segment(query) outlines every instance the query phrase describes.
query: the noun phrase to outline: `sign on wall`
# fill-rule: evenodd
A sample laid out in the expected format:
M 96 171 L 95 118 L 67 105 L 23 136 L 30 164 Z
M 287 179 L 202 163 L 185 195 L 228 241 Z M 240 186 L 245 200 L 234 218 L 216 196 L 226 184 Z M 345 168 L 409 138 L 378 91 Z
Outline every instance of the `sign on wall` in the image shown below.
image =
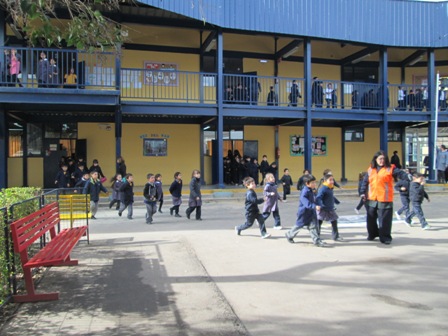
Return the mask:
M 143 139 L 143 155 L 146 156 L 167 156 L 167 139 L 147 138 Z
M 305 152 L 305 137 L 298 135 L 290 135 L 290 156 L 303 156 Z M 312 137 L 311 150 L 313 156 L 323 156 L 327 155 L 327 136 L 318 136 Z
M 145 79 L 144 81 L 145 85 L 173 86 L 178 86 L 177 68 L 178 68 L 177 64 L 173 63 L 162 63 L 156 62 L 146 61 L 144 62 L 145 74 Z

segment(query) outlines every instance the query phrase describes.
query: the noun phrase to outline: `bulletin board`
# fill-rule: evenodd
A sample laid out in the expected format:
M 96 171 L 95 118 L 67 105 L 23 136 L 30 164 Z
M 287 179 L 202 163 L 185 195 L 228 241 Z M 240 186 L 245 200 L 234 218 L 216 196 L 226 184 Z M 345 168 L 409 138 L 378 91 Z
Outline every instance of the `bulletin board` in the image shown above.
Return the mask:
M 312 156 L 327 156 L 327 136 L 316 136 L 312 138 L 311 146 Z M 290 156 L 303 156 L 305 152 L 305 138 L 300 135 L 290 135 Z
M 145 73 L 145 77 L 144 81 L 145 85 L 171 86 L 178 86 L 178 75 L 177 71 L 178 69 L 178 65 L 174 63 L 161 63 L 157 62 L 145 61 L 144 64 Z

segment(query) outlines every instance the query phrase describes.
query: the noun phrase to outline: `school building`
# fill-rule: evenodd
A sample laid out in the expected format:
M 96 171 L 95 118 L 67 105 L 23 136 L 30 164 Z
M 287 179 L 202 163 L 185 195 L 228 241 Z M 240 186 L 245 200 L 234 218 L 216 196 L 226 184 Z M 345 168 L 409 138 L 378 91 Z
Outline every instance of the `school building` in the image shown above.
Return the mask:
M 127 40 L 120 55 L 108 52 L 89 53 L 83 50 L 28 48 L 21 33 L 10 24 L 6 13 L 0 13 L 1 78 L 0 98 L 0 187 L 27 186 L 53 187 L 60 156 L 83 156 L 89 167 L 96 158 L 108 178 L 115 174 L 117 156 L 124 156 L 128 172 L 134 173 L 136 185 L 144 185 L 147 172 L 162 174 L 167 185 L 175 172 L 181 171 L 186 182 L 193 169 L 201 169 L 205 183 L 224 187 L 223 159 L 230 149 L 260 159 L 265 154 L 270 162 L 277 160 L 280 174 L 287 166 L 295 181 L 306 167 L 319 177 L 325 168 L 331 168 L 337 180 L 357 180 L 359 172 L 366 170 L 375 152 L 381 148 L 391 154 L 396 150 L 405 166 L 424 172 L 423 158 L 429 156 L 430 179 L 434 179 L 435 145 L 448 144 L 448 113 L 446 107 L 448 80 L 448 1 L 386 0 L 265 0 L 149 0 L 131 1 L 123 0 L 119 12 L 102 12 L 124 26 Z M 12 75 L 8 66 L 13 54 L 20 62 L 20 71 Z M 62 11 L 56 24 L 65 24 Z

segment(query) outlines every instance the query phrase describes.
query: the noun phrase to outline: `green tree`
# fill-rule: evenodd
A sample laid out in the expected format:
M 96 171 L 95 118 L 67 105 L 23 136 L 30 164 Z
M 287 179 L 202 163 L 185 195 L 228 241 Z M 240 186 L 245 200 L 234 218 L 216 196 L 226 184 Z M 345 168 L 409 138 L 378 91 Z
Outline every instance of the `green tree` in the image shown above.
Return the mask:
M 103 50 L 113 48 L 118 52 L 127 35 L 120 24 L 101 14 L 107 11 L 118 11 L 121 0 L 0 0 L 0 7 L 4 9 L 8 19 L 17 30 L 23 32 L 30 46 L 49 47 L 60 47 L 64 40 L 67 47 L 75 47 L 80 50 L 92 51 L 99 48 Z M 61 20 L 59 13 L 68 14 L 69 20 Z

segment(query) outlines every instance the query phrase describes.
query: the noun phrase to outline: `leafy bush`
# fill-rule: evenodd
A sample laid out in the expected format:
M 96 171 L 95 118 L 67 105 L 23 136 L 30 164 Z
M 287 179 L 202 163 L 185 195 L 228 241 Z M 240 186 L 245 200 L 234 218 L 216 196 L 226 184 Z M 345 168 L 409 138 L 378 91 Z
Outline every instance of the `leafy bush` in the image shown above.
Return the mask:
M 8 219 L 17 219 L 25 216 L 39 209 L 39 199 L 40 189 L 31 187 L 27 188 L 9 188 L 0 190 L 0 304 L 1 306 L 11 293 L 8 281 L 11 275 L 8 269 L 8 257 L 10 261 L 15 257 L 16 273 L 20 273 L 22 270 L 20 269 L 21 265 L 19 260 L 19 256 L 14 256 L 11 246 L 8 251 L 8 247 L 5 238 L 10 236 L 9 232 Z M 21 204 L 14 205 L 19 202 Z

